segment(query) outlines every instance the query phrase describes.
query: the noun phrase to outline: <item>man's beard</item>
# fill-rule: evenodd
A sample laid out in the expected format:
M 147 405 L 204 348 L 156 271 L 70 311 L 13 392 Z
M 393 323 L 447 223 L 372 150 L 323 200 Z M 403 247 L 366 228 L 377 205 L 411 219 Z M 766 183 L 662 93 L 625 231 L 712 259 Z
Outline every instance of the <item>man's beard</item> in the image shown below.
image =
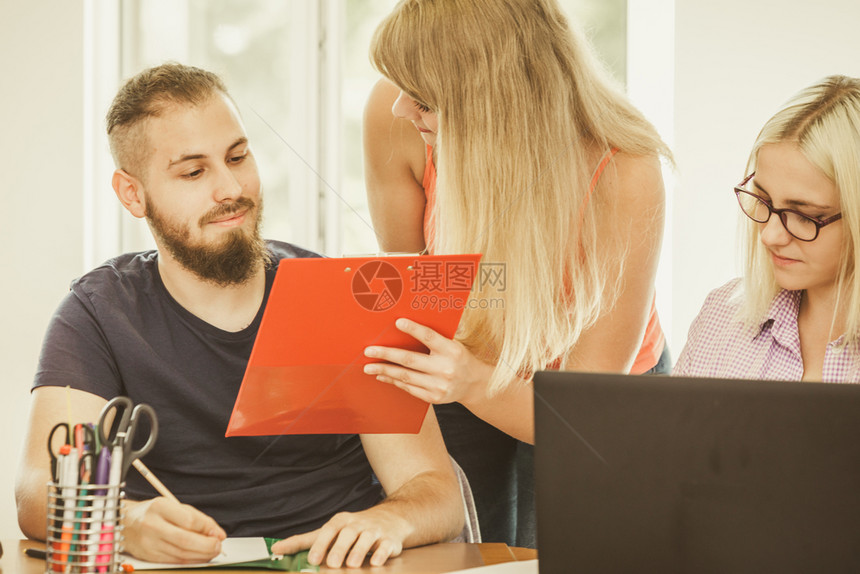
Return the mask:
M 190 233 L 189 228 L 170 222 L 150 202 L 146 206 L 145 217 L 164 248 L 185 268 L 198 276 L 202 280 L 221 286 L 239 285 L 248 281 L 259 268 L 259 264 L 268 262 L 268 253 L 265 243 L 260 236 L 260 227 L 262 216 L 262 200 L 261 198 L 252 232 L 247 232 L 243 229 L 233 229 L 217 244 L 194 244 L 189 241 Z M 199 219 L 198 225 L 201 229 L 209 222 L 240 211 L 244 209 L 252 210 L 255 206 L 254 201 L 246 197 L 241 197 L 235 201 L 219 205 Z

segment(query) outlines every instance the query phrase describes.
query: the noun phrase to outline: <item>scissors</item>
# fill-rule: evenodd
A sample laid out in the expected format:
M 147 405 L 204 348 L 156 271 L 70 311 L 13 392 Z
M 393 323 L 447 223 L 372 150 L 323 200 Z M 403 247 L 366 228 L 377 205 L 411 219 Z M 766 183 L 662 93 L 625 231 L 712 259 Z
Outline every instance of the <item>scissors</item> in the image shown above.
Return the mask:
M 58 480 L 58 458 L 60 455 L 53 450 L 54 437 L 57 431 L 63 429 L 65 430 L 65 439 L 62 444 L 67 445 L 71 445 L 72 441 L 72 434 L 68 423 L 64 422 L 60 422 L 53 427 L 48 437 L 47 445 L 51 466 L 51 474 L 54 481 Z
M 117 447 L 122 451 L 122 468 L 121 477 L 124 479 L 133 461 L 144 456 L 154 447 L 158 432 L 158 422 L 154 409 L 148 405 L 142 404 L 134 406 L 130 397 L 118 396 L 110 400 L 103 408 L 99 417 L 97 432 L 100 444 L 108 448 L 113 453 Z M 145 444 L 140 448 L 135 450 L 133 446 L 135 437 L 144 416 L 149 419 L 150 433 Z M 110 431 L 106 434 L 106 419 L 113 412 L 114 416 Z

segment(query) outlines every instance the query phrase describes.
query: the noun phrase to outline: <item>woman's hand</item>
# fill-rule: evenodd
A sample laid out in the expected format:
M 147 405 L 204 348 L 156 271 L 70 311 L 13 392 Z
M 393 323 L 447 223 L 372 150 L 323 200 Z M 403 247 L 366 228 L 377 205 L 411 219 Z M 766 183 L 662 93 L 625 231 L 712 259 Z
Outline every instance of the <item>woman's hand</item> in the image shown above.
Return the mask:
M 462 344 L 441 335 L 432 329 L 409 320 L 401 318 L 396 321 L 396 328 L 415 338 L 429 349 L 430 354 L 389 347 L 372 346 L 365 349 L 365 356 L 389 362 L 367 364 L 364 368 L 365 373 L 376 376 L 379 381 L 392 384 L 420 399 L 432 404 L 443 404 L 455 402 L 467 404 L 486 398 L 486 388 L 494 367 L 478 359 Z

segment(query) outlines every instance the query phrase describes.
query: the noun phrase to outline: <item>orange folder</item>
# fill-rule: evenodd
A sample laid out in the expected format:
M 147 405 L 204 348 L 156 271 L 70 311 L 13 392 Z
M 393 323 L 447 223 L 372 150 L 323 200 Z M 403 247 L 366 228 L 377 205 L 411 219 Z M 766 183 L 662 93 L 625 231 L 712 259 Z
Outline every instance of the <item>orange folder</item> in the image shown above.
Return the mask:
M 429 405 L 413 396 L 362 371 L 365 364 L 376 360 L 364 357 L 364 348 L 372 344 L 428 352 L 427 348 L 395 327 L 396 319 L 404 317 L 427 326 L 449 338 L 453 338 L 478 269 L 479 255 L 422 256 L 295 259 L 281 260 L 226 433 L 227 437 L 296 434 L 360 433 L 419 433 Z

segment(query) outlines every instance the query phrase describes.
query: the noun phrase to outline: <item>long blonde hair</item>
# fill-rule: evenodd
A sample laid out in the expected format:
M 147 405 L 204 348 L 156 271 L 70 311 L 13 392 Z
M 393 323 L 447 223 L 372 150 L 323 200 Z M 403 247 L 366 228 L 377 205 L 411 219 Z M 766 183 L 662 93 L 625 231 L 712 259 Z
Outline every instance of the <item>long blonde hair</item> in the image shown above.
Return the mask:
M 755 142 L 748 161 L 747 173 L 754 172 L 759 151 L 766 144 L 795 142 L 804 156 L 835 184 L 839 192 L 844 230 L 839 269 L 837 276 L 837 310 L 845 310 L 846 342 L 852 343 L 860 340 L 860 283 L 854 279 L 860 245 L 860 135 L 860 79 L 843 76 L 831 76 L 795 95 L 764 125 Z M 760 322 L 780 288 L 775 279 L 767 251 L 759 239 L 761 226 L 745 218 L 745 265 L 743 318 L 752 323 Z
M 592 150 L 616 148 L 635 155 L 671 155 L 653 127 L 610 82 L 583 39 L 572 31 L 555 0 L 402 0 L 376 30 L 371 46 L 371 60 L 378 70 L 408 94 L 437 113 L 438 125 L 435 151 L 437 174 L 434 253 L 483 253 L 483 263 L 505 264 L 506 290 L 492 292 L 474 288 L 457 338 L 497 364 L 490 387 L 497 390 L 513 379 L 512 374 L 527 375 L 565 357 L 583 333 L 616 300 L 623 261 L 608 261 L 600 257 L 600 244 L 613 240 L 596 227 L 596 211 L 611 207 L 613 198 L 586 197 L 593 170 Z M 490 297 L 503 299 L 502 307 L 482 301 Z

